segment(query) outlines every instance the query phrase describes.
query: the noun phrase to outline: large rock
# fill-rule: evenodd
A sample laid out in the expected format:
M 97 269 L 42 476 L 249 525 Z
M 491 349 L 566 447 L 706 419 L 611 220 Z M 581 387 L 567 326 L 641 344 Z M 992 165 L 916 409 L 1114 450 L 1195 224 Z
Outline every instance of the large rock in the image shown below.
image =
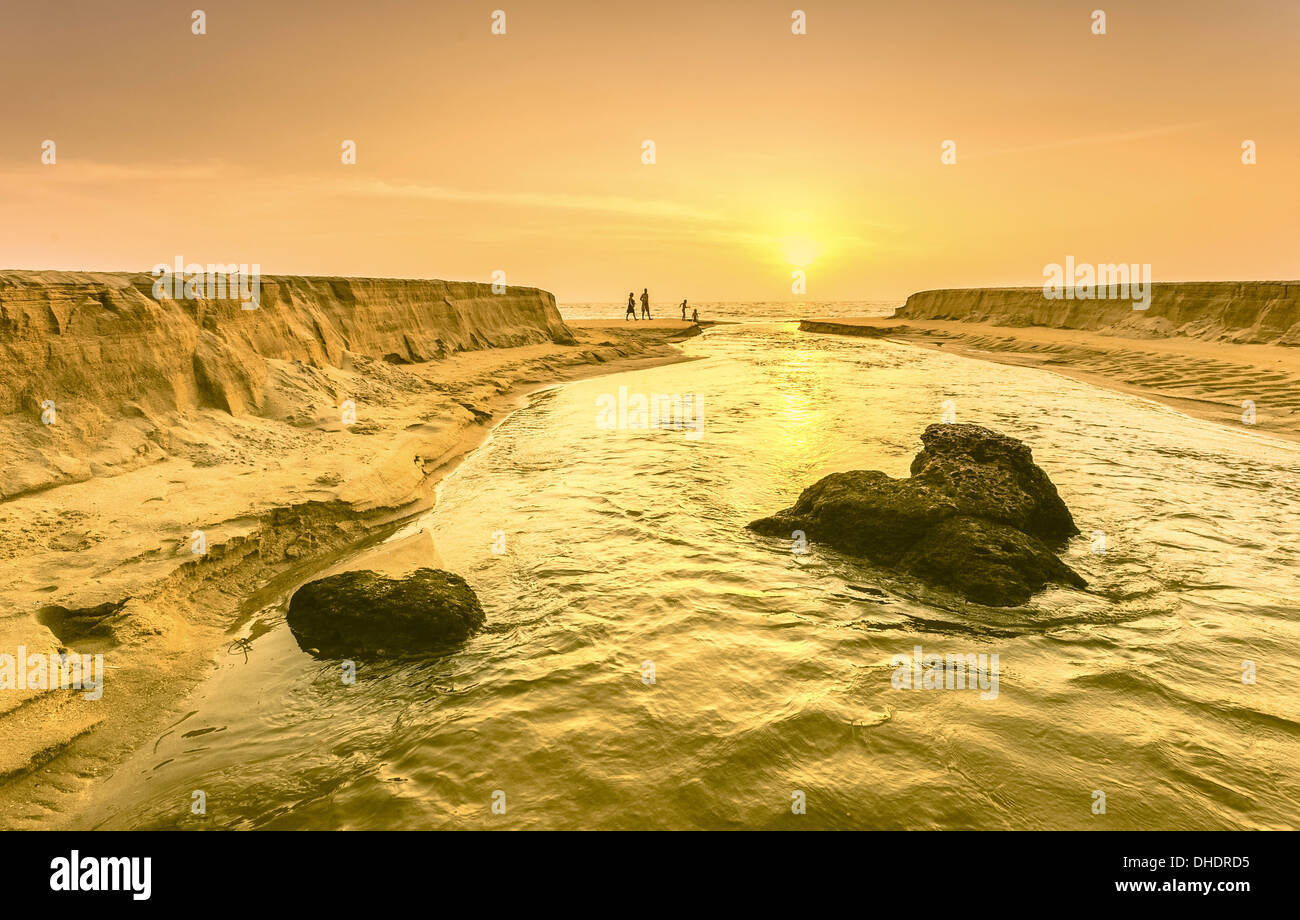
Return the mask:
M 375 654 L 406 654 L 442 651 L 473 634 L 483 625 L 486 617 L 473 591 L 460 576 L 434 568 L 420 568 L 401 578 L 390 578 L 370 570 L 344 572 L 305 584 L 292 597 L 286 619 L 301 647 L 329 654 L 356 655 Z
M 910 470 L 913 481 L 920 481 L 952 497 L 961 514 L 997 521 L 1046 540 L 1063 540 L 1080 533 L 1071 515 L 1046 473 L 1033 462 L 1031 449 L 1020 441 L 979 426 L 966 424 L 930 425 L 922 435 L 923 450 L 914 458 Z
M 1051 548 L 1079 532 L 1069 512 L 1046 473 L 1033 462 L 1030 449 L 1020 441 L 977 425 L 931 425 L 922 435 L 923 450 L 914 458 L 909 479 L 894 479 L 879 471 L 851 471 L 831 474 L 804 490 L 793 507 L 748 525 L 758 533 L 789 538 L 794 530 L 802 530 L 808 538 L 913 574 L 925 580 L 952 589 L 977 602 L 999 606 L 1019 605 L 1050 582 L 1082 587 L 1085 581 L 1057 558 Z

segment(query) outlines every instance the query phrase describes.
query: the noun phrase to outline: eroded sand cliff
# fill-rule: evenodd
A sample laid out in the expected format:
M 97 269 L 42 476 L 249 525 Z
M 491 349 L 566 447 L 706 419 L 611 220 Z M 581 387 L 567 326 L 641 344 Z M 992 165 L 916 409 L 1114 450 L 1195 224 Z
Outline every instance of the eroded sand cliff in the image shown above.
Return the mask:
M 1160 337 L 1174 335 L 1237 343 L 1300 345 L 1300 282 L 1181 282 L 1152 284 L 1150 308 L 1134 311 L 1131 299 L 1048 299 L 1041 287 L 932 290 L 912 294 L 893 318 L 912 320 L 945 320 L 1008 326 L 1034 326 L 1107 332 L 1130 337 Z
M 1244 429 L 1300 441 L 1300 282 L 1189 282 L 1152 285 L 1150 309 L 1134 311 L 1132 300 L 1048 299 L 1041 288 L 954 289 L 917 292 L 891 317 L 834 317 L 801 321 L 800 328 L 807 332 L 851 335 L 943 349 L 948 353 L 1045 369 L 1166 403 L 1188 414 Z
M 154 299 L 149 274 L 0 271 L 0 416 L 16 415 L 0 448 L 0 499 L 152 460 L 171 447 L 164 433 L 179 413 L 212 409 L 238 416 L 250 414 L 303 422 L 303 398 L 323 408 L 363 395 L 343 389 L 330 371 L 350 368 L 358 357 L 398 364 L 426 361 L 469 350 L 547 343 L 573 344 L 573 336 L 560 318 L 552 294 L 533 288 L 511 287 L 495 295 L 490 285 L 465 282 L 274 276 L 261 278 L 261 308 L 245 311 L 237 299 Z M 52 405 L 57 425 L 40 424 Z

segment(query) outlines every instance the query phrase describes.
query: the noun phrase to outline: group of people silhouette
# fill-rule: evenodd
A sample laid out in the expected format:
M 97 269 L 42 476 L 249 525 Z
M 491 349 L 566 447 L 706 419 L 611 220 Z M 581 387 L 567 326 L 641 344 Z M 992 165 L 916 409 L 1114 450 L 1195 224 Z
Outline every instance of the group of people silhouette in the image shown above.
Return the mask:
M 643 290 L 640 297 L 641 307 L 641 319 L 651 320 L 648 292 L 648 288 Z M 637 320 L 637 315 L 634 296 L 633 292 L 629 292 L 625 320 L 629 317 L 633 320 Z M 680 306 L 683 321 L 687 321 L 687 300 L 683 299 Z M 691 321 L 698 324 L 699 320 L 697 309 L 693 309 Z

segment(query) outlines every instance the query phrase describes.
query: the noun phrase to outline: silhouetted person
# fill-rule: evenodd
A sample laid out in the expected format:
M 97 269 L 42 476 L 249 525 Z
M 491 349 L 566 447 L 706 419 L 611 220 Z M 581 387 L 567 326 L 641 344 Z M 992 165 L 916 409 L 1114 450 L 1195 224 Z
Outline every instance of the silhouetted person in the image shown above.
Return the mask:
M 648 288 L 643 290 L 641 297 L 642 313 L 643 318 L 647 320 L 651 319 L 649 307 Z
M 682 321 L 686 321 L 687 317 L 686 315 L 687 309 L 687 301 L 688 300 L 684 299 L 681 304 L 681 309 Z
M 698 310 L 693 308 L 692 313 L 692 322 L 698 325 L 699 321 Z
M 629 317 L 635 321 L 636 319 L 635 301 L 633 292 L 629 292 L 625 320 Z

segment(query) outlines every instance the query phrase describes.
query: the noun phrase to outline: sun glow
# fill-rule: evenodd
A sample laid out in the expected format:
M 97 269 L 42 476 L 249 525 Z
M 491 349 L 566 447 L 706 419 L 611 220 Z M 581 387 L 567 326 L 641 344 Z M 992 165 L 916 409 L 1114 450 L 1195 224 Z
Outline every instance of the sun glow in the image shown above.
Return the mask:
M 793 236 L 783 238 L 781 242 L 786 260 L 792 265 L 799 267 L 806 267 L 816 259 L 820 252 L 820 247 L 818 243 L 806 237 Z

